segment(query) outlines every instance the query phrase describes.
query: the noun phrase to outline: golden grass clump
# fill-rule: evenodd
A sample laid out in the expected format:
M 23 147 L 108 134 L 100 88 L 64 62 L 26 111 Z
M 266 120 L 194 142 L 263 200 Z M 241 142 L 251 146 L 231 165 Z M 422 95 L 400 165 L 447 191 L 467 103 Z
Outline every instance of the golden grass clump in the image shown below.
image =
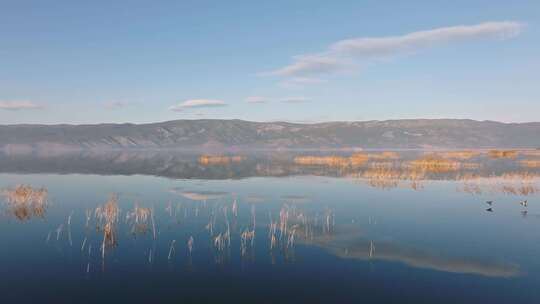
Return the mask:
M 369 159 L 384 160 L 395 160 L 400 158 L 400 154 L 394 151 L 384 151 L 384 152 L 377 154 L 372 153 L 368 154 Z
M 362 177 L 370 179 L 377 179 L 386 180 L 390 179 L 393 180 L 397 180 L 401 179 L 402 173 L 400 170 L 389 169 L 385 168 L 380 168 L 382 169 L 373 169 L 367 170 L 362 173 Z
M 506 158 L 510 158 L 512 159 L 516 158 L 519 154 L 519 151 L 515 150 L 491 150 L 488 152 L 488 156 L 494 159 Z
M 101 229 L 103 233 L 103 239 L 101 247 L 102 256 L 103 260 L 105 257 L 105 253 L 107 248 L 111 248 L 116 246 L 117 242 L 116 234 L 115 229 L 115 225 L 118 221 L 120 213 L 117 196 L 111 195 L 108 201 L 104 205 L 100 206 L 95 209 L 95 216 L 103 225 Z
M 517 171 L 513 172 L 507 172 L 499 176 L 503 179 L 510 180 L 522 181 L 529 182 L 540 179 L 540 174 L 532 172 L 522 172 Z
M 299 156 L 294 158 L 294 163 L 301 165 L 321 165 L 333 167 L 361 166 L 367 162 L 369 158 L 367 154 L 361 153 L 355 153 L 349 157 L 335 156 Z
M 457 159 L 464 160 L 472 158 L 481 155 L 481 151 L 475 150 L 464 150 L 460 151 L 448 151 L 438 152 L 437 155 L 443 158 L 448 159 Z
M 425 170 L 426 172 L 439 173 L 444 173 L 448 172 L 457 171 L 461 169 L 477 169 L 480 165 L 476 163 L 465 163 L 436 157 L 432 156 L 428 156 L 421 159 L 411 161 L 405 164 L 414 170 Z
M 529 168 L 540 168 L 540 159 L 534 159 L 532 160 L 522 160 L 519 162 L 521 166 Z
M 152 212 L 150 208 L 145 208 L 141 207 L 137 204 L 135 204 L 134 209 L 126 213 L 126 221 L 131 222 L 132 224 L 132 234 L 145 234 L 149 229 L 149 221 L 152 215 L 151 212 Z
M 337 167 L 346 166 L 348 163 L 348 158 L 336 156 L 299 156 L 294 158 L 294 163 L 301 165 L 324 165 L 328 166 Z
M 360 166 L 367 162 L 370 156 L 364 153 L 354 153 L 349 159 L 350 164 L 354 166 Z
M 219 165 L 242 162 L 245 158 L 241 156 L 219 156 L 205 155 L 201 155 L 198 160 L 200 164 L 205 165 Z
M 522 184 L 520 185 L 501 185 L 500 188 L 500 192 L 507 194 L 525 196 L 535 194 L 539 192 L 539 188 L 536 186 L 532 184 Z
M 418 190 L 422 188 L 420 181 L 425 178 L 424 171 L 420 170 L 406 170 L 387 168 L 381 167 L 383 168 L 372 168 L 363 172 L 359 177 L 366 179 L 368 184 L 373 187 L 385 189 L 395 188 L 399 186 L 400 181 L 411 181 L 411 186 L 414 190 Z
M 22 221 L 27 220 L 33 217 L 38 217 L 43 218 L 46 212 L 48 195 L 48 191 L 43 188 L 33 188 L 28 185 L 20 185 L 12 189 L 3 190 L 0 194 L 5 197 L 7 202 L 12 208 L 12 212 L 16 218 Z
M 426 158 L 415 160 L 408 162 L 408 164 L 412 169 L 419 170 L 424 170 L 430 172 L 436 172 L 434 173 L 442 172 L 457 171 L 462 167 L 460 162 L 443 159 L 434 158 L 430 157 L 426 157 Z
M 46 203 L 48 196 L 48 192 L 45 188 L 35 189 L 28 185 L 20 185 L 13 189 L 7 189 L 1 192 L 5 196 L 9 204 L 26 204 L 31 203 L 42 204 Z
M 112 223 L 109 222 L 104 225 L 103 230 L 104 237 L 102 245 L 103 246 L 103 250 L 108 247 L 114 247 L 116 244 L 116 235 L 114 227 Z
M 369 162 L 368 167 L 372 169 L 390 169 L 396 167 L 396 165 L 394 162 L 388 161 L 376 161 L 374 162 Z
M 120 209 L 119 209 L 116 196 L 112 195 L 109 199 L 104 205 L 100 206 L 95 209 L 95 214 L 96 218 L 102 222 L 109 223 L 116 223 L 118 220 Z
M 459 178 L 464 181 L 463 191 L 473 194 L 480 194 L 484 192 L 502 193 L 504 194 L 520 196 L 525 196 L 535 194 L 540 192 L 540 190 L 537 184 L 540 179 L 540 175 L 533 172 L 507 172 L 500 175 L 494 175 L 485 177 L 475 174 L 465 174 Z
M 126 218 L 128 220 L 133 220 L 136 224 L 143 223 L 147 223 L 151 215 L 151 210 L 152 209 L 148 208 L 139 207 L 138 204 L 135 204 L 134 209 L 131 211 L 127 213 Z

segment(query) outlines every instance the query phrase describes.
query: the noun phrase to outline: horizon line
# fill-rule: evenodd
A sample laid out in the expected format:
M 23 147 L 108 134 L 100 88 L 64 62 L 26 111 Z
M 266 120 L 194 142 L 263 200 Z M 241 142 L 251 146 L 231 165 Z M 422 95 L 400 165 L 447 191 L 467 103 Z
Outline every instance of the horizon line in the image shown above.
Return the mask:
M 184 119 L 178 119 L 150 122 L 135 123 L 129 122 L 107 122 L 85 123 L 28 123 L 6 124 L 0 124 L 0 127 L 19 126 L 88 126 L 111 125 L 147 125 L 158 124 L 182 121 L 237 121 L 253 123 L 285 123 L 303 125 L 311 125 L 337 123 L 358 123 L 379 122 L 402 121 L 442 121 L 447 120 L 458 121 L 489 122 L 509 125 L 510 124 L 525 124 L 540 123 L 540 121 L 512 122 L 508 122 L 493 120 L 481 120 L 469 118 L 420 118 L 386 119 L 358 120 L 334 120 L 313 122 L 305 121 L 277 120 L 262 121 L 241 119 L 237 118 L 197 118 L 191 119 L 188 118 Z

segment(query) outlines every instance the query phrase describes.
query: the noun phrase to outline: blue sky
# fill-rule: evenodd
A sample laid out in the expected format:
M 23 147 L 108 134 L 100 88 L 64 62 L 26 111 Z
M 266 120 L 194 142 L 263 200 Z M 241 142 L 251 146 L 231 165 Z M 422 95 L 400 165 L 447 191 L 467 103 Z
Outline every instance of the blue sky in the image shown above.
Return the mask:
M 410 118 L 465 118 L 511 122 L 540 121 L 540 1 L 247 1 L 47 1 L 1 0 L 0 5 L 0 124 L 31 123 L 47 123 L 152 122 L 177 119 L 234 118 L 261 121 L 281 120 L 303 122 L 339 120 L 376 120 Z

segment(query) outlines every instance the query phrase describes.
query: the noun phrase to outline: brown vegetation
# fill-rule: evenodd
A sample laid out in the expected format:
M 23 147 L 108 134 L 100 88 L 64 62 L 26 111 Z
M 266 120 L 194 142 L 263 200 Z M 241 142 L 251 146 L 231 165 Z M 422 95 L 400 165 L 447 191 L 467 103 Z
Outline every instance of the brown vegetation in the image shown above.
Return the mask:
M 48 191 L 43 188 L 37 189 L 27 185 L 20 185 L 12 189 L 7 189 L 1 192 L 0 194 L 5 197 L 7 202 L 12 208 L 12 212 L 16 218 L 22 221 L 27 220 L 33 217 L 39 217 L 43 218 L 45 214 L 47 205 Z
M 438 152 L 437 155 L 443 158 L 448 159 L 457 159 L 464 160 L 472 158 L 481 155 L 481 151 L 477 150 L 464 150 L 460 151 L 448 151 Z
M 201 155 L 198 160 L 200 164 L 205 165 L 220 165 L 234 163 L 238 163 L 244 160 L 244 157 L 240 156 L 217 156 L 205 155 Z
M 343 167 L 354 166 L 352 167 L 360 166 L 364 164 L 368 161 L 368 155 L 363 153 L 355 153 L 349 157 L 335 156 L 299 156 L 294 158 L 294 163 L 301 165 L 321 165 L 333 167 Z
M 103 239 L 101 249 L 103 258 L 105 257 L 105 253 L 107 248 L 115 247 L 117 243 L 115 228 L 116 223 L 118 222 L 120 211 L 117 201 L 117 196 L 111 195 L 109 199 L 104 205 L 100 206 L 95 209 L 95 215 L 97 220 L 103 225 L 97 228 L 103 230 Z
M 457 161 L 448 160 L 448 159 L 439 158 L 432 156 L 428 156 L 421 159 L 411 161 L 405 164 L 414 170 L 423 170 L 427 172 L 438 173 L 442 173 L 454 171 L 457 171 L 461 169 L 475 169 L 479 168 L 479 164 L 475 163 L 465 163 Z
M 540 159 L 534 159 L 532 160 L 522 160 L 519 162 L 521 166 L 529 168 L 540 168 Z
M 494 159 L 505 158 L 511 158 L 511 159 L 515 158 L 519 155 L 519 151 L 515 150 L 491 150 L 488 152 L 488 156 Z
M 368 154 L 369 159 L 384 160 L 393 159 L 391 160 L 399 159 L 400 157 L 400 156 L 397 152 L 391 151 L 384 151 L 384 152 L 377 154 L 372 153 Z
M 373 187 L 385 189 L 389 189 L 398 187 L 402 181 L 410 181 L 411 183 L 410 187 L 414 189 L 414 190 L 418 190 L 422 188 L 421 182 L 425 177 L 425 172 L 421 170 L 404 170 L 400 168 L 396 169 L 380 167 L 381 168 L 372 168 L 361 173 L 352 175 L 350 176 L 366 180 L 367 184 Z

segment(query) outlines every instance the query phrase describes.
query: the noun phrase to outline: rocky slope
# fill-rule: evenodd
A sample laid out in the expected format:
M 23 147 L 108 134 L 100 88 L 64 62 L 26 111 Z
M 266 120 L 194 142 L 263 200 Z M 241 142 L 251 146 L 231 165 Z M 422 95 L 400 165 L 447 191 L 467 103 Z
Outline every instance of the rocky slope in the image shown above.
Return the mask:
M 430 120 L 419 119 L 413 120 L 368 121 L 360 122 L 333 122 L 313 124 L 300 124 L 281 122 L 254 122 L 238 120 L 180 120 L 149 124 L 109 124 L 87 125 L 12 125 L 0 126 L 0 149 L 14 151 L 23 151 L 39 149 L 193 149 L 255 148 L 262 149 L 347 148 L 353 147 L 364 148 L 534 148 L 540 147 L 540 123 L 529 123 L 511 124 L 489 121 L 457 120 L 449 119 Z

